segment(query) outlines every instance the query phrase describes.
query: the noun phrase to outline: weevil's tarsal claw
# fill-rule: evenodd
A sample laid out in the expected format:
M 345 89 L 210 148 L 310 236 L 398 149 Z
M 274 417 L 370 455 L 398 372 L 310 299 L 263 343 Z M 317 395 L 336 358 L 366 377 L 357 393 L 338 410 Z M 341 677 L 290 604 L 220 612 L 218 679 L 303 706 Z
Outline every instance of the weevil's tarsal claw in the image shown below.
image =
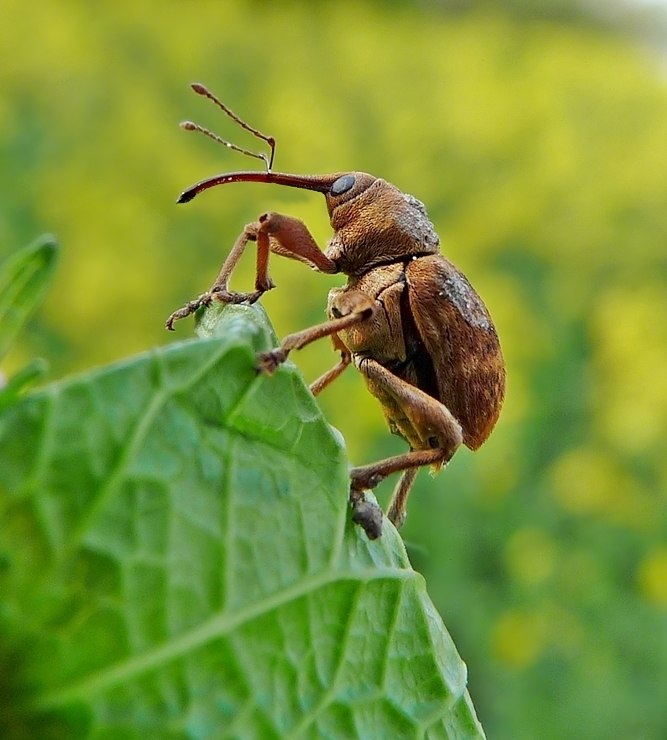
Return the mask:
M 167 320 L 165 325 L 168 330 L 174 331 L 174 323 L 179 320 L 186 318 L 203 306 L 209 306 L 211 303 L 213 298 L 212 293 L 209 292 L 202 294 L 196 299 L 188 302 L 181 308 L 171 314 Z
M 256 292 L 260 292 L 260 295 L 276 288 L 276 285 L 271 278 L 267 275 L 264 279 L 258 278 L 256 282 Z
M 224 288 L 214 288 L 207 292 L 201 295 L 196 299 L 188 302 L 181 308 L 170 315 L 166 322 L 166 328 L 172 331 L 174 330 L 173 326 L 176 321 L 186 318 L 197 311 L 202 307 L 209 307 L 214 301 L 225 304 L 238 304 L 243 303 L 254 304 L 266 291 L 275 286 L 271 285 L 270 287 L 264 288 L 250 292 L 230 292 Z
M 210 293 L 211 297 L 218 302 L 225 304 L 234 304 L 234 305 L 243 303 L 254 304 L 263 294 L 266 290 L 256 290 L 252 292 L 230 292 L 225 289 L 217 289 L 213 288 Z

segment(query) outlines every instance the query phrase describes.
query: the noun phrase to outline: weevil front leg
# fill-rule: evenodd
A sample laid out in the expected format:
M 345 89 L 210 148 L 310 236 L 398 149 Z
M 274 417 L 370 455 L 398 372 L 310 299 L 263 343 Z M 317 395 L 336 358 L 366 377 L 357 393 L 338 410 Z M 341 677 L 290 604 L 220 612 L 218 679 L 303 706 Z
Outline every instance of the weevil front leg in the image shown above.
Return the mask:
M 203 306 L 209 306 L 215 300 L 225 303 L 254 303 L 266 292 L 275 286 L 269 275 L 268 268 L 269 253 L 273 252 L 280 255 L 303 262 L 322 272 L 333 273 L 337 272 L 337 266 L 321 252 L 304 223 L 295 218 L 276 213 L 265 213 L 257 221 L 247 225 L 236 241 L 211 288 L 196 299 L 187 303 L 168 318 L 166 325 L 169 330 L 173 330 L 173 324 L 178 320 L 187 317 Z M 257 242 L 257 253 L 255 290 L 247 293 L 229 291 L 228 286 L 231 275 L 244 252 L 249 241 Z
M 359 358 L 357 365 L 376 395 L 382 398 L 390 415 L 399 419 L 399 427 L 411 428 L 405 436 L 414 440 L 414 448 L 404 454 L 382 460 L 373 464 L 355 468 L 351 472 L 351 500 L 363 496 L 363 491 L 375 487 L 391 473 L 405 471 L 396 488 L 388 512 L 388 517 L 397 528 L 403 524 L 406 513 L 406 502 L 418 468 L 427 465 L 442 466 L 449 461 L 462 442 L 462 432 L 460 424 L 442 403 L 396 376 L 376 361 L 369 358 Z
M 262 232 L 259 221 L 247 225 L 237 239 L 222 267 L 219 274 L 210 289 L 171 314 L 166 323 L 166 328 L 173 331 L 173 325 L 176 321 L 187 317 L 203 306 L 210 306 L 214 299 L 224 303 L 238 303 L 245 302 L 254 303 L 265 292 L 273 288 L 273 284 L 268 273 L 268 255 L 270 247 L 268 234 Z M 229 280 L 233 271 L 244 252 L 249 241 L 257 241 L 257 269 L 255 285 L 255 291 L 247 293 L 231 293 L 228 289 Z

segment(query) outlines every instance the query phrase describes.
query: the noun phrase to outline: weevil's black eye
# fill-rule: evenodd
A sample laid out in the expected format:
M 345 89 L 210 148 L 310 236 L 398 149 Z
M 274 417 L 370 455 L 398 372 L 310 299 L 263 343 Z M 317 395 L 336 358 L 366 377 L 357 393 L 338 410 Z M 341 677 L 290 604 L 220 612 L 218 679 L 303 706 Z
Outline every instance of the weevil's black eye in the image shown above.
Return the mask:
M 355 185 L 355 179 L 354 175 L 348 174 L 349 175 L 344 175 L 337 179 L 332 185 L 330 189 L 330 193 L 335 196 L 341 195 L 350 190 Z

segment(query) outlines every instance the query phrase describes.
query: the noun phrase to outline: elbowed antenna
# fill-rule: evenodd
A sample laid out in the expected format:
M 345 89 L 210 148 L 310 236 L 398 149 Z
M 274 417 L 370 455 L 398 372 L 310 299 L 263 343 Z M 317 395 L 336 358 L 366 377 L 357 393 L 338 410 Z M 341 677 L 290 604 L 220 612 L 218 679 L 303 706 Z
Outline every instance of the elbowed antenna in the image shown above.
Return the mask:
M 248 124 L 203 85 L 199 83 L 192 83 L 191 88 L 198 94 L 209 99 L 238 125 L 258 138 L 267 143 L 271 151 L 270 156 L 248 150 L 220 137 L 204 127 L 188 121 L 180 124 L 185 130 L 198 132 L 229 148 L 248 156 L 260 159 L 265 162 L 266 172 L 250 171 L 242 171 L 218 175 L 199 182 L 186 189 L 177 199 L 177 203 L 187 203 L 201 192 L 217 185 L 239 182 L 263 182 L 327 193 L 341 174 L 325 175 L 297 175 L 272 172 L 276 143 L 274 138 L 266 135 Z
M 200 83 L 191 83 L 191 89 L 196 93 L 209 99 L 238 125 L 258 138 L 267 143 L 271 151 L 270 158 L 265 155 L 252 153 L 220 138 L 203 128 L 189 122 L 182 124 L 186 130 L 197 130 L 235 150 L 263 160 L 267 166 L 267 171 L 271 171 L 275 155 L 276 142 L 274 137 L 265 135 L 257 129 L 251 126 L 238 116 L 225 104 L 216 96 Z
M 272 151 L 270 160 L 266 154 L 262 153 L 256 153 L 235 144 L 219 136 L 208 129 L 198 124 L 189 121 L 185 121 L 180 124 L 181 128 L 187 131 L 195 131 L 204 135 L 210 138 L 216 142 L 247 156 L 262 160 L 267 168 L 267 172 L 271 170 L 271 164 L 273 160 L 274 149 Z
M 187 203 L 203 191 L 219 185 L 240 182 L 260 182 L 316 191 L 316 192 L 327 193 L 335 181 L 341 177 L 341 173 L 326 175 L 299 175 L 284 173 L 249 171 L 236 172 L 218 175 L 199 182 L 186 189 L 177 199 L 177 203 Z

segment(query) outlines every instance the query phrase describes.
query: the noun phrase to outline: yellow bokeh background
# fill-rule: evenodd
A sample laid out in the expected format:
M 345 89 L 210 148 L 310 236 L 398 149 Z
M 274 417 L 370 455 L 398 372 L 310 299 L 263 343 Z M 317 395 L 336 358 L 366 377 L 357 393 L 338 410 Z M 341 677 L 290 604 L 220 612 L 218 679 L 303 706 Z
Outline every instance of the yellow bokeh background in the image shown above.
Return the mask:
M 471 694 L 490 738 L 663 738 L 667 711 L 667 73 L 658 55 L 619 32 L 586 20 L 511 11 L 511 3 L 475 3 L 450 13 L 446 5 L 354 0 L 273 3 L 259 0 L 85 3 L 78 0 L 0 1 L 0 257 L 47 231 L 56 234 L 63 248 L 57 278 L 48 299 L 1 368 L 10 375 L 36 355 L 48 359 L 53 379 L 175 340 L 163 328 L 167 314 L 208 287 L 242 226 L 269 209 L 303 218 L 321 245 L 331 236 L 322 196 L 248 183 L 210 191 L 185 206 L 174 203 L 183 188 L 214 173 L 254 167 L 255 162 L 177 128 L 179 120 L 192 119 L 249 148 L 260 144 L 187 88 L 191 80 L 204 82 L 246 120 L 277 139 L 276 169 L 302 174 L 362 170 L 385 178 L 425 202 L 441 238 L 443 252 L 463 270 L 485 300 L 497 324 L 508 365 L 508 396 L 498 429 L 478 454 L 461 451 L 442 475 L 420 474 L 404 531 L 412 556 L 470 668 Z M 351 369 L 320 398 L 327 417 L 343 434 L 355 465 L 404 450 L 403 442 L 388 435 L 379 407 Z M 280 336 L 323 319 L 327 290 L 342 278 L 318 275 L 295 263 L 273 259 L 272 273 L 278 288 L 262 300 Z M 294 358 L 310 380 L 337 361 L 322 342 Z M 250 254 L 236 276 L 238 288 L 251 286 L 254 262 Z M 192 336 L 192 324 L 179 324 L 176 339 Z

